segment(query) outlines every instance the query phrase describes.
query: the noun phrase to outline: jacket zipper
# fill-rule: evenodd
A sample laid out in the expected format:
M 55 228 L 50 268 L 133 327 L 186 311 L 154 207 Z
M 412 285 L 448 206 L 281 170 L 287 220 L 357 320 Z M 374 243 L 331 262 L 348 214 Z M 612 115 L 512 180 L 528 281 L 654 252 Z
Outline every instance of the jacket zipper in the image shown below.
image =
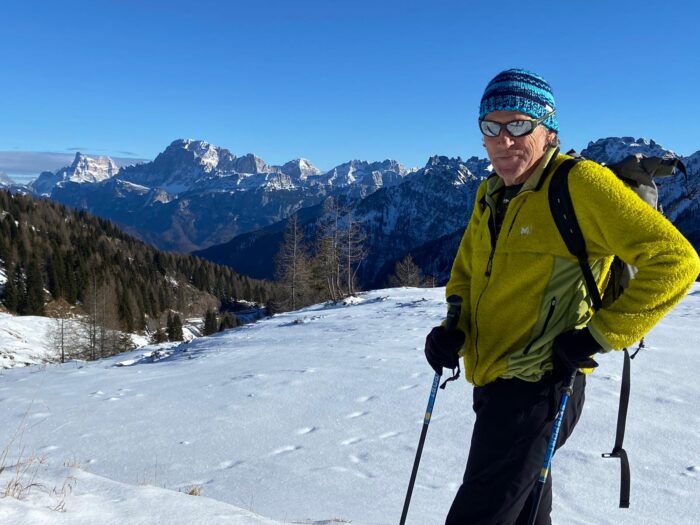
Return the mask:
M 523 355 L 527 355 L 535 342 L 541 338 L 542 338 L 546 331 L 548 325 L 553 315 L 557 302 L 556 297 L 553 297 L 550 303 L 550 306 L 547 314 L 545 320 L 543 327 L 539 335 L 528 344 L 523 353 Z
M 491 250 L 487 264 L 485 276 L 489 277 L 491 275 L 492 265 L 494 255 L 496 247 L 497 240 L 496 223 L 495 210 L 487 201 L 486 203 L 490 211 L 490 217 L 489 215 L 488 225 L 490 234 L 491 246 Z

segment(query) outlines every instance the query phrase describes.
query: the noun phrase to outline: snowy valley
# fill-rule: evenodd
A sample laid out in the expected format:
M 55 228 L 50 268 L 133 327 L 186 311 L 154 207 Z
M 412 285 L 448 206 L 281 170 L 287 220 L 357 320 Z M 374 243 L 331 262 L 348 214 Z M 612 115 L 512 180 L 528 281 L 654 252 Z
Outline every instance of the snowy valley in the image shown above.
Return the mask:
M 157 347 L 148 347 L 95 362 L 76 362 L 0 370 L 0 489 L 13 488 L 20 497 L 0 497 L 0 522 L 7 524 L 211 524 L 262 525 L 283 523 L 381 525 L 399 521 L 433 373 L 422 357 L 424 336 L 444 316 L 444 288 L 420 289 L 398 288 L 363 293 L 341 304 L 322 304 L 278 315 L 233 330 L 185 343 L 160 345 L 157 359 L 150 355 Z M 618 353 L 601 357 L 599 369 L 588 380 L 585 411 L 573 437 L 553 460 L 555 524 L 692 524 L 700 513 L 700 447 L 696 371 L 700 365 L 700 287 L 697 283 L 684 301 L 648 335 L 645 347 L 633 363 L 631 404 L 625 443 L 632 465 L 632 508 L 617 509 L 619 465 L 599 456 L 613 446 L 622 360 Z M 470 386 L 460 379 L 438 394 L 407 522 L 420 525 L 441 524 L 461 479 L 473 417 Z M 24 336 L 31 343 L 28 324 Z

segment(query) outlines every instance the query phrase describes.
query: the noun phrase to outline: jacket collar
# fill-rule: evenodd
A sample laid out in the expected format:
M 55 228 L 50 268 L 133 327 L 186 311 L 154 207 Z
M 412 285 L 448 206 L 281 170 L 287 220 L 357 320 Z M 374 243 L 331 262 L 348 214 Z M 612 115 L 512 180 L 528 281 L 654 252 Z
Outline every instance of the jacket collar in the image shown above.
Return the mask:
M 549 146 L 545 152 L 540 162 L 534 171 L 523 185 L 520 192 L 529 191 L 536 191 L 541 188 L 550 170 L 550 166 L 556 158 L 559 152 L 559 148 L 554 146 Z M 502 178 L 495 172 L 487 179 L 487 195 L 492 196 L 502 190 L 505 186 Z

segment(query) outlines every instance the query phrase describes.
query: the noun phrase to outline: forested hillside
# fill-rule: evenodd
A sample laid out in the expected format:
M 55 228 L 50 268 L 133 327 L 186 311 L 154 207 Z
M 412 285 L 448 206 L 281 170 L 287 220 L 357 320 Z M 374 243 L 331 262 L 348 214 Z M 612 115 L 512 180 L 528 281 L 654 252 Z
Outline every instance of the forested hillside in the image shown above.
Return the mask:
M 272 298 L 272 287 L 270 283 L 238 275 L 229 268 L 195 257 L 159 251 L 123 233 L 109 221 L 95 217 L 83 211 L 75 211 L 51 201 L 0 191 L 0 278 L 2 303 L 8 311 L 22 315 L 56 315 L 59 310 L 75 306 L 78 313 L 100 310 L 105 321 L 116 329 L 132 332 L 159 326 L 172 310 L 186 316 L 202 316 L 207 309 L 227 306 L 240 299 L 264 303 Z

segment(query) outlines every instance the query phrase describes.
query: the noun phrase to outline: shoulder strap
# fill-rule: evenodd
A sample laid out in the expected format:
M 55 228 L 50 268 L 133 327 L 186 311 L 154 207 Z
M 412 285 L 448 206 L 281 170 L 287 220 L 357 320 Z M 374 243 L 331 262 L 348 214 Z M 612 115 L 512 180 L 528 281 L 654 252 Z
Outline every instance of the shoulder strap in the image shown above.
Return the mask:
M 602 299 L 589 263 L 586 248 L 585 241 L 576 217 L 568 186 L 568 177 L 570 170 L 581 160 L 572 158 L 564 161 L 553 174 L 548 193 L 550 208 L 554 221 L 562 238 L 571 254 L 577 258 L 582 271 L 588 293 L 591 298 L 594 310 L 599 310 L 602 306 Z M 612 452 L 601 455 L 606 458 L 621 458 L 621 468 L 620 508 L 628 508 L 630 497 L 630 471 L 628 457 L 623 445 L 630 391 L 631 377 L 629 352 L 624 348 L 624 362 L 619 405 L 615 444 Z
M 577 258 L 583 274 L 588 293 L 591 298 L 595 310 L 599 310 L 602 306 L 602 300 L 588 260 L 585 241 L 576 217 L 568 186 L 568 176 L 571 169 L 578 163 L 580 159 L 566 159 L 553 173 L 548 193 L 550 208 L 554 221 L 570 253 Z

